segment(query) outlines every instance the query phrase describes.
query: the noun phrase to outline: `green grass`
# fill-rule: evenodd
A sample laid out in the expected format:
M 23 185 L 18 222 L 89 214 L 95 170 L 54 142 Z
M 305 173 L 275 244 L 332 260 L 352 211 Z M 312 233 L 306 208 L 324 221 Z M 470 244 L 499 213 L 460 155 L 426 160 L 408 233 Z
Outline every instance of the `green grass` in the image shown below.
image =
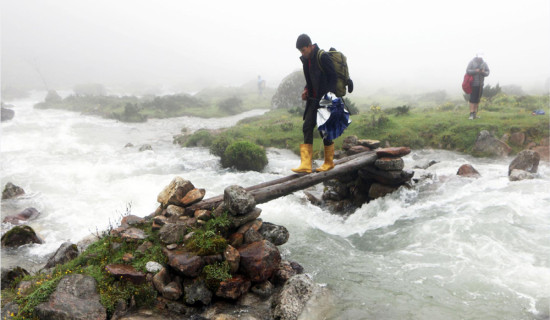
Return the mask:
M 134 259 L 130 264 L 138 271 L 145 272 L 145 264 L 150 261 L 154 261 L 164 264 L 168 261 L 162 251 L 162 247 L 157 232 L 151 231 L 151 222 L 138 227 L 145 231 L 148 237 L 144 240 L 133 243 L 123 241 L 118 237 L 107 234 L 98 239 L 76 258 L 62 265 L 56 266 L 51 275 L 40 273 L 27 276 L 16 281 L 31 281 L 32 285 L 28 293 L 23 294 L 12 288 L 2 288 L 3 304 L 15 300 L 20 306 L 20 313 L 13 319 L 30 319 L 34 317 L 34 310 L 37 305 L 47 301 L 61 279 L 65 276 L 71 274 L 82 274 L 91 276 L 97 281 L 100 300 L 110 316 L 114 310 L 119 299 L 127 301 L 133 296 L 137 304 L 143 306 L 152 304 L 158 293 L 148 284 L 136 285 L 130 282 L 116 279 L 105 271 L 105 266 L 112 264 L 127 263 L 121 258 L 127 253 L 134 254 Z M 142 254 L 136 251 L 137 247 L 146 241 L 151 241 L 154 245 Z
M 545 137 L 549 137 L 549 104 L 547 96 L 538 96 L 518 97 L 499 94 L 490 101 L 484 98 L 481 103 L 479 113 L 480 119 L 468 120 L 469 112 L 467 103 L 448 101 L 434 107 L 410 107 L 407 112 L 400 114 L 393 108 L 371 106 L 367 108 L 362 108 L 360 114 L 351 116 L 352 122 L 341 137 L 335 140 L 336 148 L 340 148 L 343 140 L 346 136 L 355 135 L 361 139 L 369 139 L 380 140 L 383 144 L 387 141 L 391 146 L 407 146 L 413 148 L 434 148 L 452 150 L 471 154 L 478 133 L 486 129 L 499 139 L 505 134 L 521 131 L 525 133 L 528 141 L 538 143 Z M 245 119 L 221 134 L 231 139 L 249 141 L 265 147 L 287 148 L 299 154 L 299 144 L 303 142 L 301 113 L 292 113 L 288 110 L 278 109 L 269 112 L 261 116 Z M 320 158 L 323 147 L 320 137 L 315 132 L 314 139 L 314 158 Z M 545 116 L 533 116 L 530 111 L 542 108 L 548 114 Z M 514 153 L 521 151 L 523 146 L 511 146 Z M 403 111 L 408 108 L 399 108 Z

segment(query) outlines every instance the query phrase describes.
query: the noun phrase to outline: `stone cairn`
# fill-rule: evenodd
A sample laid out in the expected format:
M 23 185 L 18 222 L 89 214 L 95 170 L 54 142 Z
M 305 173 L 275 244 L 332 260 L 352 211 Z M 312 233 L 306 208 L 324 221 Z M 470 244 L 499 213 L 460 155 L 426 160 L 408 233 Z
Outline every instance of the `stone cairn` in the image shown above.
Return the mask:
M 307 197 L 313 204 L 328 207 L 333 213 L 350 213 L 365 203 L 393 192 L 403 185 L 407 185 L 413 176 L 415 171 L 404 170 L 404 162 L 401 157 L 411 153 L 410 147 L 396 147 L 380 148 L 380 142 L 376 140 L 360 140 L 355 136 L 347 136 L 343 142 L 342 149 L 335 154 L 336 159 L 372 150 L 376 151 L 378 159 L 371 165 L 366 166 L 355 172 L 324 182 L 325 187 L 323 192 L 321 198 L 317 197 L 312 193 L 308 191 L 304 191 Z
M 152 228 L 159 230 L 159 237 L 166 246 L 164 252 L 168 260 L 168 264 L 152 277 L 152 283 L 160 295 L 157 308 L 175 310 L 189 310 L 190 306 L 204 305 L 209 307 L 201 314 L 209 319 L 233 319 L 231 315 L 241 313 L 245 308 L 251 319 L 296 319 L 312 291 L 313 282 L 303 274 L 303 269 L 298 263 L 283 260 L 277 246 L 288 242 L 289 234 L 285 227 L 265 222 L 260 219 L 261 209 L 257 207 L 254 198 L 241 187 L 236 185 L 228 187 L 224 190 L 224 200 L 218 207 L 211 210 L 203 210 L 189 211 L 189 207 L 203 199 L 206 190 L 195 188 L 191 182 L 177 176 L 158 196 L 159 207 L 154 215 Z M 194 233 L 187 230 L 205 224 L 208 220 L 226 214 L 230 224 L 224 232 L 228 245 L 222 254 L 202 256 L 189 250 L 183 245 Z M 214 293 L 200 276 L 205 266 L 225 261 L 229 264 L 232 278 L 221 282 Z M 292 297 L 293 303 L 285 302 L 289 295 L 295 295 L 296 291 L 303 294 Z M 297 278 L 289 282 L 292 277 Z
M 231 320 L 241 318 L 244 313 L 247 320 L 297 319 L 310 299 L 322 291 L 303 271 L 303 267 L 296 262 L 284 260 L 277 247 L 287 242 L 290 234 L 285 227 L 262 221 L 259 217 L 262 209 L 256 207 L 255 199 L 243 188 L 235 185 L 225 188 L 223 201 L 216 209 L 192 211 L 189 207 L 203 199 L 206 190 L 197 188 L 189 181 L 176 176 L 160 193 L 157 199 L 160 205 L 154 213 L 144 218 L 133 215 L 124 216 L 119 226 L 110 230 L 110 235 L 127 242 L 139 242 L 136 252 L 144 252 L 153 246 L 140 226 L 144 224 L 151 224 L 151 228 L 157 231 L 167 263 L 161 264 L 153 260 L 146 264 L 146 272 L 139 271 L 129 264 L 109 264 L 104 269 L 119 281 L 129 281 L 138 285 L 147 283 L 159 293 L 155 305 L 137 307 L 133 301 L 119 302 L 110 319 L 199 319 Z M 40 319 L 107 319 L 107 311 L 99 302 L 97 283 L 90 275 L 72 274 L 63 277 L 47 302 L 39 304 L 35 309 L 35 315 Z M 210 220 L 222 216 L 226 216 L 224 230 L 218 231 L 227 244 L 221 254 L 200 254 L 188 247 L 189 241 L 198 230 Z M 50 272 L 55 265 L 64 263 L 78 256 L 77 245 L 64 243 L 50 259 L 41 272 Z M 212 286 L 204 275 L 205 267 L 222 263 L 228 265 L 231 277 Z M 20 274 L 29 274 L 24 270 L 2 270 L 2 286 L 9 286 Z M 19 307 L 16 302 L 9 302 L 2 310 L 2 318 L 10 319 L 18 313 Z M 22 281 L 17 288 L 18 292 L 25 293 L 31 286 L 30 281 Z M 122 259 L 127 262 L 133 261 L 133 254 L 127 253 Z

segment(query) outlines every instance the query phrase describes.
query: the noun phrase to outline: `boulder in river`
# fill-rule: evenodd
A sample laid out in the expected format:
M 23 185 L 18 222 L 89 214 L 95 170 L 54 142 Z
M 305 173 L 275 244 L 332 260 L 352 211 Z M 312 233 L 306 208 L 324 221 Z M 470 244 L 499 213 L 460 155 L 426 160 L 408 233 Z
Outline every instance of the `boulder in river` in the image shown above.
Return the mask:
M 17 226 L 13 228 L 4 234 L 1 239 L 1 247 L 18 247 L 27 244 L 33 243 L 42 244 L 43 241 L 35 232 L 30 226 L 24 225 L 26 226 Z

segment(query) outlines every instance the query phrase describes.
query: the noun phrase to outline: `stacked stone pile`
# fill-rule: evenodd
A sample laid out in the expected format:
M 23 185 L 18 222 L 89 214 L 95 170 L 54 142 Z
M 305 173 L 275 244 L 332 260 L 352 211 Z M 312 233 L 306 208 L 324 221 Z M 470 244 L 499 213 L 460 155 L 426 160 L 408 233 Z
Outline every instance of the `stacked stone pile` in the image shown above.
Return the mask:
M 322 199 L 318 199 L 312 194 L 306 191 L 306 194 L 312 203 L 319 205 L 325 205 L 329 207 L 331 211 L 339 213 L 347 213 L 374 199 L 384 196 L 397 190 L 400 186 L 405 185 L 410 181 L 414 174 L 413 171 L 404 170 L 404 162 L 401 157 L 409 154 L 411 150 L 407 147 L 379 148 L 380 142 L 376 140 L 361 140 L 354 136 L 349 136 L 344 139 L 342 149 L 338 155 L 339 158 L 356 154 L 362 152 L 375 150 L 378 158 L 372 165 L 365 166 L 356 172 L 325 182 L 325 189 L 322 195 Z
M 189 206 L 203 199 L 206 190 L 197 188 L 189 181 L 177 176 L 158 196 L 159 208 L 145 219 L 132 215 L 125 216 L 118 227 L 110 230 L 110 235 L 120 240 L 111 242 L 111 246 L 121 246 L 121 242 L 136 243 L 136 252 L 123 255 L 124 263 L 108 264 L 104 268 L 115 280 L 132 282 L 137 285 L 148 284 L 158 292 L 155 305 L 137 307 L 134 301 L 120 301 L 110 319 L 140 319 L 147 314 L 147 319 L 237 319 L 245 311 L 248 320 L 261 319 L 297 319 L 306 303 L 318 288 L 303 272 L 303 268 L 296 262 L 284 260 L 277 247 L 287 242 L 289 234 L 285 227 L 265 222 L 260 219 L 261 209 L 257 207 L 254 198 L 240 186 L 230 186 L 224 190 L 224 200 L 218 207 L 211 210 L 189 210 Z M 47 301 L 35 307 L 35 315 L 40 319 L 107 319 L 106 309 L 99 303 L 98 286 L 93 277 L 81 274 L 65 275 Z M 189 244 L 195 233 L 210 220 L 221 217 L 226 224 L 215 232 L 223 239 L 223 249 L 218 253 L 195 251 Z M 147 272 L 136 270 L 130 263 L 136 256 L 149 250 L 154 244 L 148 241 L 144 226 L 149 226 L 158 233 L 166 263 L 151 261 L 146 265 Z M 43 272 L 51 272 L 51 268 L 75 258 L 75 245 L 66 242 L 52 257 Z M 222 263 L 229 266 L 229 277 L 222 281 L 213 282 L 206 275 L 205 268 L 218 266 Z M 4 308 L 5 314 L 17 314 L 18 306 L 13 302 Z M 32 285 L 23 281 L 18 286 L 18 291 L 25 292 Z M 4 271 L 2 280 L 10 278 Z

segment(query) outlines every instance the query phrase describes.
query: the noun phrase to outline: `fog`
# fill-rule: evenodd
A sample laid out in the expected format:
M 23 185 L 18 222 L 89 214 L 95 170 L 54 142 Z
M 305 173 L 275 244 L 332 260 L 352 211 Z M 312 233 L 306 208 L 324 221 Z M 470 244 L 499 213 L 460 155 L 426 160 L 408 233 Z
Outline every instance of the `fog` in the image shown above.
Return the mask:
M 424 0 L 316 1 L 226 1 L 46 0 L 1 0 L 2 56 L 1 75 L 2 87 L 47 88 L 54 89 L 69 88 L 80 83 L 100 83 L 112 88 L 139 88 L 156 87 L 171 91 L 193 92 L 208 86 L 239 86 L 262 77 L 270 87 L 276 87 L 285 76 L 301 67 L 294 41 L 300 33 L 306 33 L 322 48 L 334 47 L 346 53 L 351 75 L 357 86 L 356 95 L 365 95 L 382 88 L 395 92 L 447 90 L 451 94 L 460 94 L 460 85 L 467 64 L 481 49 L 492 72 L 485 84 L 519 85 L 526 91 L 547 92 L 550 69 L 550 0 L 498 1 L 469 0 L 453 1 Z

